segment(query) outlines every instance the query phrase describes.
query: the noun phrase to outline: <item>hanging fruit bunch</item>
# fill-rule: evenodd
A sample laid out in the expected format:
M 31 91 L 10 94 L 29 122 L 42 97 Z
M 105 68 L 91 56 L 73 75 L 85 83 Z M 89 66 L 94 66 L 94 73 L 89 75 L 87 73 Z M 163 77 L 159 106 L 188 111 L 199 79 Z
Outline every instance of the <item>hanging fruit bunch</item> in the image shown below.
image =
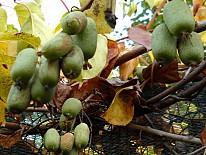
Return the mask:
M 163 23 L 157 26 L 154 30 L 152 36 L 152 51 L 155 59 L 161 64 L 169 64 L 176 58 L 177 50 L 181 61 L 186 65 L 197 65 L 203 60 L 204 56 L 204 50 L 202 42 L 199 36 L 195 31 L 194 33 L 195 25 L 195 20 L 191 11 L 186 3 L 182 0 L 173 0 L 169 2 L 164 6 L 163 14 L 163 18 L 165 23 Z

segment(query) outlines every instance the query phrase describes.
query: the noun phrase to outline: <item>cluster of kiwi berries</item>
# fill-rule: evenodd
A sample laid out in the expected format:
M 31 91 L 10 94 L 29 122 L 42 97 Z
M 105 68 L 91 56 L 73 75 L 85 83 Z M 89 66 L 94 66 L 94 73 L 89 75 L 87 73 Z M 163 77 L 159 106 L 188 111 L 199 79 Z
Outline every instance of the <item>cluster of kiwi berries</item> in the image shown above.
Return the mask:
M 73 126 L 75 123 L 76 118 L 79 112 L 80 112 L 82 108 L 82 104 L 78 99 L 72 98 L 68 98 L 64 103 L 62 107 L 62 113 L 59 121 L 60 133 L 59 133 L 57 129 L 53 128 L 48 129 L 44 135 L 44 145 L 46 149 L 50 152 L 61 153 L 66 155 L 70 154 L 71 155 L 78 155 L 78 152 L 82 151 L 88 144 L 89 140 L 90 132 L 88 125 L 85 123 L 79 123 L 79 124 L 75 126 L 74 130 L 72 130 Z
M 165 5 L 163 11 L 163 16 L 165 23 L 163 23 L 157 26 L 154 30 L 152 34 L 152 50 L 154 58 L 161 64 L 167 64 L 171 63 L 176 57 L 177 51 L 178 48 L 179 57 L 182 62 L 186 65 L 197 65 L 203 60 L 204 56 L 204 48 L 201 40 L 199 36 L 195 31 L 194 33 L 195 25 L 195 21 L 191 11 L 186 3 L 182 0 L 172 0 Z
M 14 82 L 12 86 L 8 95 L 7 102 L 7 108 L 9 112 L 16 113 L 22 113 L 29 105 L 30 101 L 36 101 L 42 105 L 52 100 L 55 94 L 56 88 L 59 80 L 60 74 L 61 69 L 64 75 L 69 79 L 75 79 L 80 75 L 83 68 L 83 64 L 89 59 L 93 57 L 95 53 L 97 45 L 97 34 L 96 25 L 93 19 L 85 16 L 83 12 L 79 11 L 75 11 L 69 13 L 62 21 L 62 31 L 57 35 L 42 46 L 42 55 L 39 57 L 36 50 L 32 48 L 26 48 L 19 52 L 15 62 L 14 63 L 11 70 L 11 77 Z

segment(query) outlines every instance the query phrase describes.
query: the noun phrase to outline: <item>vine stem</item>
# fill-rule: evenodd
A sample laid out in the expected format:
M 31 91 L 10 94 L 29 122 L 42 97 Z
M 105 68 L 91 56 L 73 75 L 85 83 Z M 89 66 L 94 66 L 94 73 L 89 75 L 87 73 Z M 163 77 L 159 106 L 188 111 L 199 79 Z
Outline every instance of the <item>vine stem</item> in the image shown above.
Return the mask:
M 62 0 L 60 0 L 66 9 L 69 14 L 70 11 L 67 6 L 65 2 Z
M 204 60 L 200 65 L 199 67 L 198 67 L 192 72 L 186 77 L 188 78 L 184 78 L 178 82 L 174 85 L 170 87 L 166 90 L 159 94 L 155 96 L 150 99 L 149 98 L 146 102 L 147 105 L 157 102 L 162 99 L 169 95 L 169 94 L 173 93 L 183 86 L 185 84 L 192 80 L 193 78 L 199 74 L 204 70 L 205 70 L 206 66 L 206 60 Z
M 129 128 L 143 131 L 157 135 L 161 137 L 166 137 L 174 140 L 179 141 L 190 143 L 197 144 L 202 144 L 200 139 L 198 138 L 188 136 L 184 136 L 170 133 L 155 129 L 152 128 L 148 126 L 143 126 L 130 123 L 130 124 L 127 125 Z

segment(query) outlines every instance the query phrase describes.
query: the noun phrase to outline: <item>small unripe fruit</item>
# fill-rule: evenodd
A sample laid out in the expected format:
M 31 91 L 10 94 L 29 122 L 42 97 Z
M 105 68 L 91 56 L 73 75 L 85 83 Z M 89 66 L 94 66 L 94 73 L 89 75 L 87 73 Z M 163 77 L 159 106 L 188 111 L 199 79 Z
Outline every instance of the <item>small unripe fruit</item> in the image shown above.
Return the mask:
M 82 50 L 84 55 L 84 60 L 86 61 L 94 56 L 96 50 L 97 44 L 97 32 L 96 25 L 93 19 L 88 17 L 87 18 L 87 25 L 85 29 L 83 29 L 83 31 L 75 35 L 72 35 L 72 39 L 75 44 L 79 46 Z
M 76 117 L 82 108 L 82 104 L 81 101 L 75 98 L 70 98 L 68 99 L 64 102 L 64 103 L 62 107 L 62 114 L 66 116 L 68 118 L 72 118 Z
M 59 80 L 60 72 L 59 60 L 57 60 L 51 61 L 47 59 L 43 56 L 42 55 L 41 60 L 39 68 L 39 78 L 41 83 L 44 87 L 48 89 L 48 88 L 52 88 L 52 87 L 56 86 Z
M 43 86 L 40 81 L 39 76 L 39 65 L 37 65 L 34 77 L 32 77 L 31 94 L 31 99 L 35 101 L 39 102 L 43 104 L 45 104 L 52 100 L 55 94 L 56 88 L 56 86 L 48 89 Z
M 71 127 L 73 123 L 74 119 L 69 119 L 65 116 L 62 114 L 61 114 L 59 122 L 60 129 L 66 131 L 70 131 L 71 129 Z
M 189 32 L 189 33 L 193 31 L 195 27 L 195 21 L 192 13 L 187 4 L 182 0 L 172 0 L 172 1 L 167 3 L 164 7 L 163 14 L 163 16 L 165 23 L 167 26 L 171 34 L 178 36 L 183 33 L 185 32 Z
M 52 60 L 56 60 L 65 55 L 72 49 L 73 44 L 71 38 L 68 34 L 62 32 L 60 33 L 56 36 L 43 45 L 42 50 L 43 54 L 47 59 Z
M 74 142 L 74 135 L 71 133 L 65 133 L 65 134 L 61 136 L 60 144 L 60 148 L 63 154 L 68 154 L 71 150 L 73 148 Z
M 86 27 L 87 23 L 87 18 L 83 12 L 79 11 L 73 11 L 75 12 L 70 12 L 62 21 L 62 26 L 63 32 L 68 33 L 66 34 L 72 35 L 76 34 L 80 32 Z
M 81 123 L 75 127 L 74 131 L 75 145 L 76 147 L 81 149 L 86 147 L 89 141 L 90 130 L 89 129 L 88 125 L 85 123 Z
M 7 110 L 12 113 L 19 114 L 23 112 L 29 105 L 30 101 L 30 86 L 28 86 L 24 88 L 20 88 L 14 84 L 13 84 L 10 89 L 7 99 Z
M 49 128 L 51 129 L 48 129 L 44 136 L 44 145 L 47 150 L 53 152 L 53 151 L 57 151 L 59 149 L 60 143 L 60 136 L 57 130 L 53 128 Z
M 152 52 L 155 59 L 159 62 L 166 64 L 170 63 L 175 59 L 177 51 L 176 47 L 177 41 L 177 37 L 173 36 L 169 31 L 166 25 L 164 23 L 159 25 L 158 25 L 154 30 L 152 34 Z
M 204 56 L 204 49 L 200 36 L 195 32 L 190 33 L 192 34 L 187 34 L 182 36 L 178 41 L 178 51 L 181 61 L 186 65 L 197 65 L 203 60 Z
M 75 44 L 70 52 L 69 50 L 69 52 L 64 58 L 63 56 L 61 67 L 62 67 L 62 71 L 65 76 L 70 79 L 74 79 L 78 77 L 80 74 L 83 68 L 84 60 L 84 56 L 82 51 L 81 48 L 76 45 Z
M 17 57 L 13 65 L 10 73 L 12 80 L 16 82 L 16 84 L 22 86 L 26 86 L 29 81 L 33 75 L 35 70 L 38 59 L 37 51 L 35 49 L 31 48 L 27 48 L 19 52 Z

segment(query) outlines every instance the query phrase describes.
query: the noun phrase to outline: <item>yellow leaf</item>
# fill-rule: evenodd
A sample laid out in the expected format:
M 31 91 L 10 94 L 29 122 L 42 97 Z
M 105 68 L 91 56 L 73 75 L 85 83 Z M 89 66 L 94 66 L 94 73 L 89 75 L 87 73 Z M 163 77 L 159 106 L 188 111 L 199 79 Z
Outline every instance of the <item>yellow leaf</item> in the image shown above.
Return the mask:
M 0 54 L 6 54 L 8 49 L 8 43 L 4 41 L 0 41 Z
M 3 101 L 6 101 L 8 93 L 13 82 L 11 79 L 10 75 L 10 71 L 11 67 L 14 62 L 16 58 L 14 57 L 9 56 L 1 54 L 0 55 L 0 63 L 1 61 L 0 68 L 0 96 Z
M 94 0 L 90 9 L 84 11 L 85 15 L 91 18 L 96 22 L 97 28 L 97 32 L 100 34 L 109 33 L 113 31 L 113 28 L 110 27 L 105 19 L 105 14 L 104 12 L 107 8 L 107 0 L 103 0 L 99 1 L 100 0 Z M 89 1 L 87 0 L 80 0 L 81 7 L 82 6 L 83 6 Z M 113 7 L 114 8 L 115 8 L 114 4 Z
M 1 126 L 5 126 L 6 121 L 5 118 L 5 108 L 6 106 L 5 101 L 4 103 L 1 99 L 0 102 L 0 124 Z
M 27 33 L 22 32 L 20 33 L 16 33 L 7 32 L 3 33 L 0 33 L 0 41 L 12 40 L 23 41 L 24 41 L 30 44 L 35 48 L 38 48 L 39 47 L 41 42 L 39 37 L 35 37 L 34 35 Z
M 8 56 L 6 55 L 0 54 L 0 63 L 1 61 L 0 66 L 0 124 L 3 125 L 5 124 L 5 110 L 6 102 L 8 94 L 8 93 L 13 82 L 11 79 L 10 74 L 10 69 L 15 60 L 15 57 Z M 7 66 L 2 66 L 5 65 Z
M 203 43 L 204 45 L 206 42 L 206 31 L 204 31 L 200 33 L 200 36 Z
M 135 91 L 131 89 L 133 88 L 131 87 L 125 87 L 127 88 L 120 89 L 116 94 L 112 102 L 112 103 L 105 113 L 101 116 L 109 123 L 115 125 L 125 126 L 126 125 L 133 119 L 134 111 L 133 97 L 133 93 L 130 92 Z
M 148 55 L 149 55 L 152 62 L 154 61 L 154 57 L 151 50 L 150 52 L 149 50 Z

